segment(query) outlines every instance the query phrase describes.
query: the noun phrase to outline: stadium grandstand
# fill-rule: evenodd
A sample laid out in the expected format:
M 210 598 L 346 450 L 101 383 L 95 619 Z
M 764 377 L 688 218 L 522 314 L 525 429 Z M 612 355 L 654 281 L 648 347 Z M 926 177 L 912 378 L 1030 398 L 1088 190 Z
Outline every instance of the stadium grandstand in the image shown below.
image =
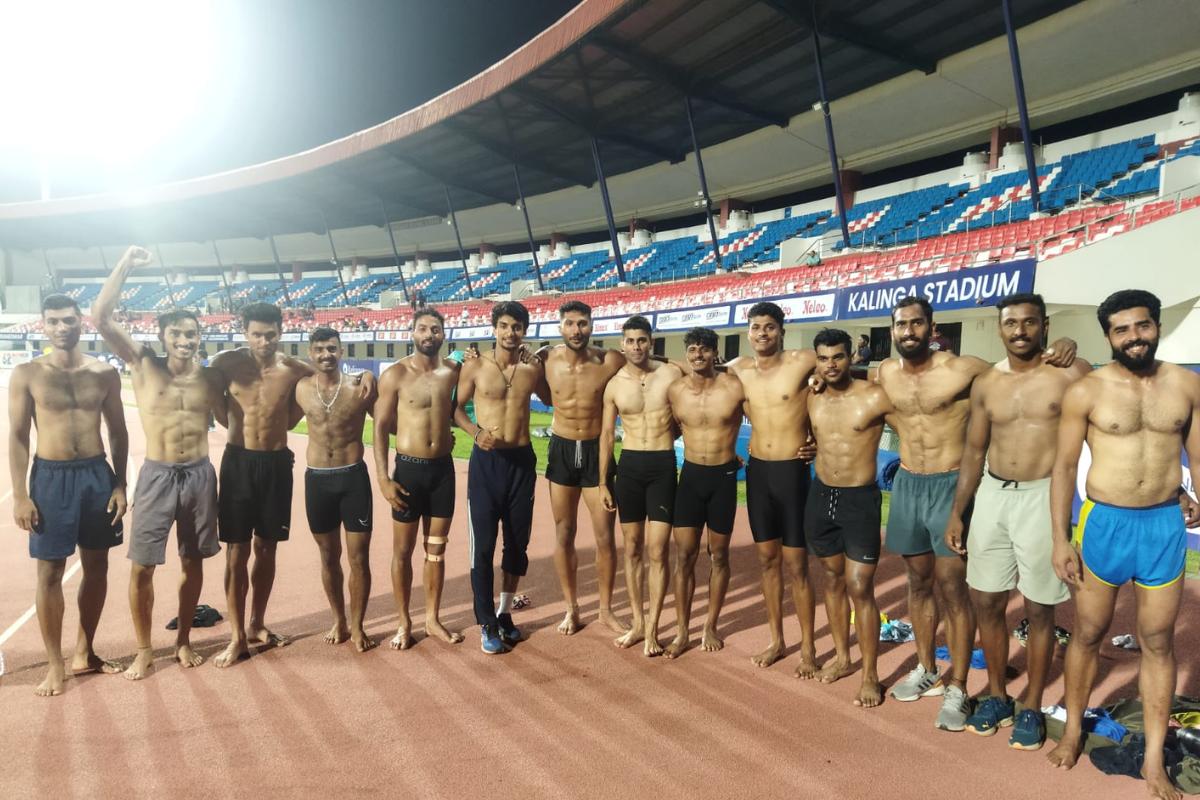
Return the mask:
M 1111 292 L 1136 286 L 1163 300 L 1160 359 L 1200 370 L 1200 2 L 1194 0 L 584 0 L 491 67 L 393 118 L 281 158 L 126 190 L 0 198 L 0 377 L 48 350 L 41 300 L 52 293 L 70 296 L 85 313 L 82 347 L 88 354 L 114 359 L 89 316 L 108 277 L 128 245 L 143 245 L 155 261 L 125 282 L 115 317 L 135 341 L 161 353 L 158 315 L 189 308 L 199 316 L 204 359 L 246 345 L 240 310 L 263 302 L 282 311 L 282 353 L 308 356 L 308 335 L 320 326 L 338 331 L 345 371 L 379 373 L 412 352 L 413 311 L 432 305 L 444 316 L 448 353 L 495 341 L 491 309 L 507 299 L 529 309 L 531 346 L 560 342 L 560 304 L 580 299 L 593 309 L 593 343 L 618 349 L 623 321 L 641 314 L 654 326 L 656 354 L 680 359 L 695 327 L 714 329 L 726 361 L 747 352 L 747 309 L 762 299 L 781 306 L 789 349 L 831 326 L 869 340 L 869 363 L 893 357 L 891 307 L 908 295 L 928 299 L 953 351 L 995 362 L 1005 357 L 995 304 L 1005 294 L 1037 292 L 1045 299 L 1054 335 L 1078 342 L 1078 357 L 1106 364 L 1114 356 L 1097 329 L 1096 307 Z M 697 796 L 920 797 L 991 790 L 1000 797 L 1142 797 L 1143 789 L 1091 769 L 1052 770 L 1041 760 L 980 753 L 979 741 L 925 742 L 929 719 L 889 699 L 868 725 L 846 683 L 818 687 L 699 659 L 677 661 L 684 689 L 637 663 L 594 626 L 544 645 L 558 614 L 550 504 L 539 482 L 528 589 L 538 622 L 527 672 L 464 665 L 424 644 L 401 668 L 346 667 L 331 655 L 309 674 L 286 657 L 251 660 L 227 697 L 185 677 L 144 704 L 140 690 L 85 701 L 27 739 L 12 725 L 4 748 L 22 756 L 18 796 L 228 793 L 269 774 L 262 795 L 342 791 L 353 745 L 377 768 L 354 791 L 375 792 L 423 781 L 422 795 L 589 796 L 634 791 Z M 738 510 L 727 648 L 746 664 L 762 632 L 756 555 Z M 297 651 L 316 654 L 315 554 L 280 556 L 280 576 L 305 571 L 305 592 L 281 590 L 282 626 L 293 625 Z M 40 655 L 24 583 L 20 599 L 0 591 L 0 645 L 33 663 Z M 472 619 L 462 508 L 446 550 L 446 612 L 464 626 Z M 80 783 L 46 776 L 57 767 L 36 754 L 63 731 L 85 730 L 104 745 L 70 739 L 98 775 Z M 1095 699 L 1112 700 L 1137 694 L 1135 662 L 1107 644 Z M 894 617 L 907 611 L 904 566 L 879 566 L 879 608 Z M 675 781 L 661 775 L 704 737 L 722 762 Z M 911 648 L 880 650 L 884 684 L 912 669 Z M 347 708 L 372 724 L 402 756 L 386 761 Z M 196 785 L 139 775 L 142 758 L 167 772 L 176 761 Z M 1200 681 L 1179 643 L 1180 695 L 1200 695 Z M 490 765 L 508 752 L 525 773 L 491 784 Z M 1133 604 L 1123 597 L 1114 633 L 1135 631 Z M 589 615 L 596 610 L 597 578 L 580 579 Z M 19 715 L 40 727 L 46 712 L 22 698 Z M 1062 695 L 1062 660 L 1047 680 L 1047 699 Z M 1200 561 L 1200 533 L 1189 531 L 1189 575 Z M 376 531 L 392 523 L 387 505 L 376 501 Z M 168 705 L 178 724 L 142 721 Z M 830 650 L 829 626 L 818 616 L 818 648 Z M 241 751 L 263 747 L 264 759 L 239 763 Z M 471 778 L 443 774 L 443 754 Z M 313 731 L 336 719 L 334 743 Z M 647 723 L 628 711 L 650 698 Z M 794 753 L 829 750 L 809 766 Z M 326 58 L 325 41 L 296 42 Z M 392 693 L 425 687 L 410 703 Z

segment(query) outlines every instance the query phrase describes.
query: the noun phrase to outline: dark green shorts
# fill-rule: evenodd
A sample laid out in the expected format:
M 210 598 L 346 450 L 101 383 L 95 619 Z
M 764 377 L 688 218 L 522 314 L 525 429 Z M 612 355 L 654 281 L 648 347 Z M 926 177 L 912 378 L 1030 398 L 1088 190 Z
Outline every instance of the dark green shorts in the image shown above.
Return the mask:
M 931 552 L 938 556 L 958 556 L 945 545 L 944 534 L 953 503 L 957 483 L 958 471 L 929 474 L 914 474 L 901 467 L 897 472 L 894 480 L 886 529 L 886 547 L 891 552 L 902 555 L 914 555 Z

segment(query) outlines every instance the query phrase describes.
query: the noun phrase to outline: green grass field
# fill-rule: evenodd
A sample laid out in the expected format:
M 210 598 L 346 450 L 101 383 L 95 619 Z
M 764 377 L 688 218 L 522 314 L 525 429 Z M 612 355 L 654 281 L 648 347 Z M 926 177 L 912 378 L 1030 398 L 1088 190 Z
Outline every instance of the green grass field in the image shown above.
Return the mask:
M 451 455 L 457 459 L 465 459 L 469 458 L 473 443 L 464 433 L 455 429 L 455 444 Z M 531 441 L 537 460 L 539 474 L 544 474 L 549 438 L 533 437 Z M 543 412 L 531 412 L 530 429 L 550 428 L 553 415 Z M 886 526 L 890 501 L 890 492 L 883 492 L 882 519 Z M 373 444 L 373 427 L 369 424 L 364 429 L 363 438 L 364 444 L 369 447 Z M 746 505 L 745 481 L 738 481 L 738 505 Z M 306 420 L 302 420 L 292 431 L 296 433 L 307 434 Z M 614 449 L 618 459 L 621 451 L 621 444 L 617 442 Z

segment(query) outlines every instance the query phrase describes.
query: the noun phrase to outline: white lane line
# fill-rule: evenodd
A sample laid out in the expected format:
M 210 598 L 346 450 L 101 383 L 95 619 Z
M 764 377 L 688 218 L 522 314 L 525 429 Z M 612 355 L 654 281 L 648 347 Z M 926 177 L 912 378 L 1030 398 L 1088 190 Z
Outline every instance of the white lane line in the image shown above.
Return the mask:
M 36 604 L 28 609 L 11 625 L 0 636 L 0 647 L 6 642 L 26 623 L 36 614 Z M 82 560 L 76 560 L 65 572 L 62 579 L 63 585 L 80 570 L 82 564 Z

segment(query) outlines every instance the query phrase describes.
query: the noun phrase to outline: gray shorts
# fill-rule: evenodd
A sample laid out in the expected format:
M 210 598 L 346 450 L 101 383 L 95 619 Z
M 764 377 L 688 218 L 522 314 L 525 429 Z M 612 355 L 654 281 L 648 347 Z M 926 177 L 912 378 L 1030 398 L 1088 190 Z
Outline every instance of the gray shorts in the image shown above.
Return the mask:
M 886 547 L 891 552 L 902 555 L 915 555 L 931 552 L 940 557 L 958 557 L 945 543 L 944 536 L 957 485 L 958 471 L 929 474 L 912 473 L 902 467 L 897 472 L 894 480 L 886 531 Z
M 179 555 L 185 558 L 208 558 L 220 552 L 217 527 L 218 507 L 216 472 L 207 456 L 189 462 L 173 464 L 146 459 L 139 475 L 132 509 L 133 520 L 128 557 L 137 564 L 156 565 L 165 563 L 168 536 L 172 525 L 176 525 Z

